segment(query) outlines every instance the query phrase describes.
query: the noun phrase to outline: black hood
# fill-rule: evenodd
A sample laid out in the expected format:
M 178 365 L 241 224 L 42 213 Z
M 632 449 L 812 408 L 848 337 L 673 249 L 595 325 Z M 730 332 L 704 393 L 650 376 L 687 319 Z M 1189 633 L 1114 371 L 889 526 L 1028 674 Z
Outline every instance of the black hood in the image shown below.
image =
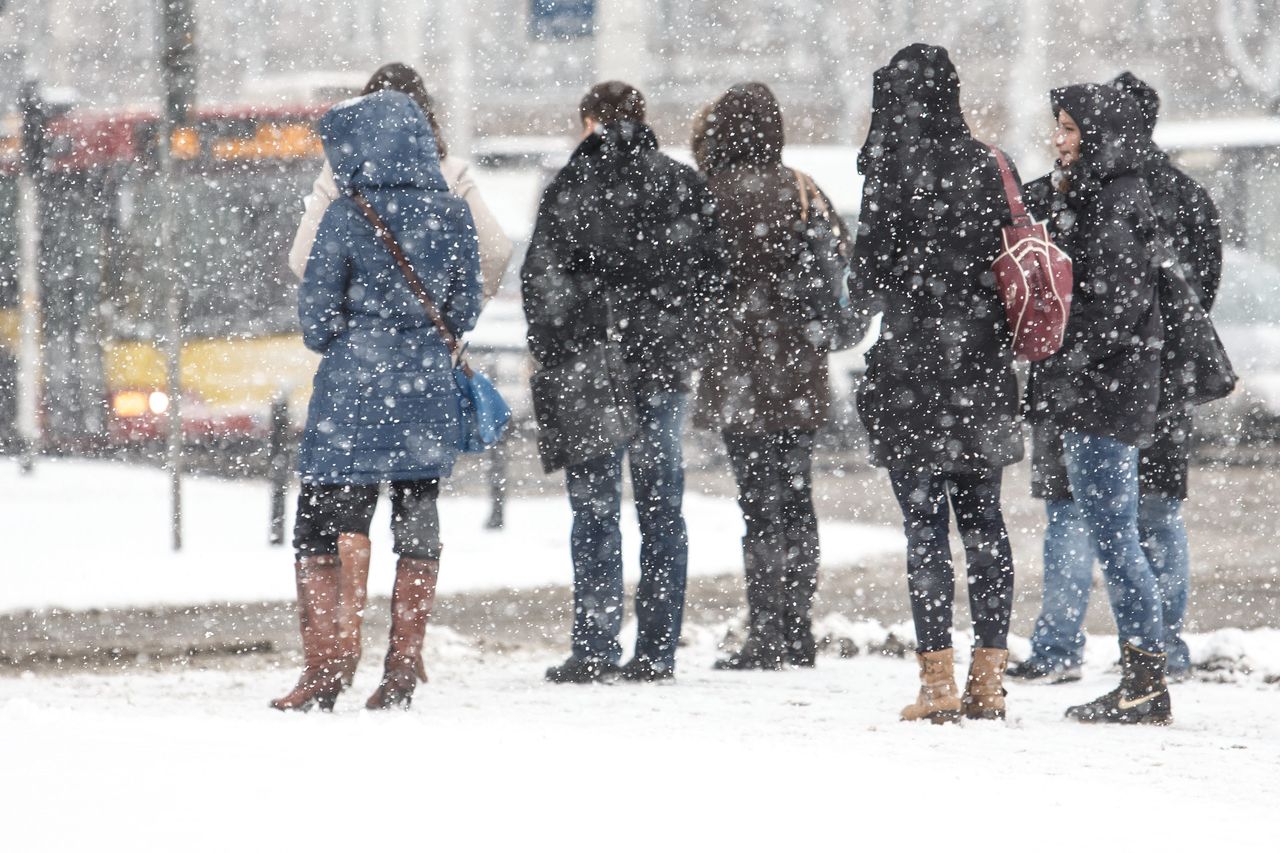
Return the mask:
M 957 72 L 946 49 L 938 46 L 916 43 L 899 50 L 887 65 L 876 71 L 873 78 L 872 120 L 867 140 L 859 156 L 859 170 L 864 173 L 874 166 L 877 159 L 890 152 L 900 153 L 907 148 L 926 151 L 935 150 L 971 135 L 960 107 L 960 86 Z
M 766 165 L 780 163 L 785 139 L 781 109 L 775 96 L 766 84 L 750 82 L 734 85 L 719 98 L 706 118 L 706 131 L 705 153 L 709 170 L 715 170 L 739 163 Z
M 1081 129 L 1080 164 L 1070 170 L 1075 184 L 1080 179 L 1101 182 L 1139 170 L 1149 153 L 1150 145 L 1141 111 L 1135 98 L 1110 85 L 1100 84 L 1078 84 L 1053 90 L 1050 94 L 1051 105 L 1055 116 L 1061 110 L 1069 114 Z
M 1131 72 L 1125 71 L 1109 82 L 1111 86 L 1129 95 L 1136 101 L 1141 112 L 1146 132 L 1149 137 L 1153 133 L 1158 116 L 1160 99 L 1155 89 Z

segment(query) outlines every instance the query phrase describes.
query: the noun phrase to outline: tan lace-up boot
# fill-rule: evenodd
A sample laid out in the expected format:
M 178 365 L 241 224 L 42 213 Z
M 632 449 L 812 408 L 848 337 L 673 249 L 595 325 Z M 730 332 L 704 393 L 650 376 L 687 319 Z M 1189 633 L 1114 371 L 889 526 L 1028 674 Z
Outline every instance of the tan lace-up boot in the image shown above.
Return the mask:
M 1003 678 L 1008 662 L 1008 651 L 1003 649 L 974 648 L 962 704 L 964 716 L 970 719 L 1000 720 L 1005 718 L 1006 712 L 1005 690 L 1003 686 Z
M 954 649 L 949 648 L 937 651 L 918 653 L 917 658 L 920 670 L 921 687 L 916 701 L 902 710 L 900 718 L 904 721 L 928 720 L 936 724 L 958 721 L 962 707 L 960 695 L 954 677 Z

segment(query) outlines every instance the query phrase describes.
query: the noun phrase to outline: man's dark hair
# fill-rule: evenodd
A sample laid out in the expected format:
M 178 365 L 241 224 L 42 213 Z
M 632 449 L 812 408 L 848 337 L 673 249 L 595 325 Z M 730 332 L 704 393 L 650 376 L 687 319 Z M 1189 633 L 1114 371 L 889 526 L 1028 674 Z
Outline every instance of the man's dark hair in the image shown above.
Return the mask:
M 581 121 L 585 124 L 589 118 L 601 124 L 608 124 L 620 121 L 644 123 L 646 106 L 644 96 L 635 87 L 620 81 L 609 81 L 595 84 L 581 100 L 579 108 Z

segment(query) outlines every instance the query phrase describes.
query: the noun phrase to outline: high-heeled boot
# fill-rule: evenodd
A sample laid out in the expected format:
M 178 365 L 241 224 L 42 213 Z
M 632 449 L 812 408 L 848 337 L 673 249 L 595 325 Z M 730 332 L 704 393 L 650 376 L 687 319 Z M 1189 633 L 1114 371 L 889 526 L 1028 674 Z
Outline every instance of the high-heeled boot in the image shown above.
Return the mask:
M 299 617 L 304 657 L 304 668 L 295 687 L 286 695 L 272 701 L 271 706 L 279 710 L 307 710 L 315 703 L 323 710 L 331 710 L 343 686 L 341 671 L 335 664 L 337 656 L 337 636 L 336 619 L 339 596 L 339 559 L 337 555 L 305 556 L 295 564 Z
M 392 599 L 392 613 L 389 648 L 386 656 L 382 681 L 365 705 L 372 710 L 398 706 L 409 707 L 419 676 L 426 680 L 422 660 L 425 631 L 434 602 L 440 561 L 401 557 L 398 561 Z

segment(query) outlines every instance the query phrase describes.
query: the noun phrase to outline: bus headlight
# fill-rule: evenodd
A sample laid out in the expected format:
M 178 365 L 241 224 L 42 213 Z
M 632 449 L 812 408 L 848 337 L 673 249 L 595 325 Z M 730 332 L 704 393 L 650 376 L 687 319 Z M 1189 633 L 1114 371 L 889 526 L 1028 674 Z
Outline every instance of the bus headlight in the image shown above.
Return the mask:
M 148 407 L 151 413 L 157 415 L 165 413 L 169 406 L 169 397 L 165 392 L 159 391 L 153 391 L 148 398 Z
M 146 414 L 148 410 L 148 398 L 146 393 L 141 391 L 120 391 L 113 396 L 112 405 L 115 416 L 123 418 L 135 418 Z

